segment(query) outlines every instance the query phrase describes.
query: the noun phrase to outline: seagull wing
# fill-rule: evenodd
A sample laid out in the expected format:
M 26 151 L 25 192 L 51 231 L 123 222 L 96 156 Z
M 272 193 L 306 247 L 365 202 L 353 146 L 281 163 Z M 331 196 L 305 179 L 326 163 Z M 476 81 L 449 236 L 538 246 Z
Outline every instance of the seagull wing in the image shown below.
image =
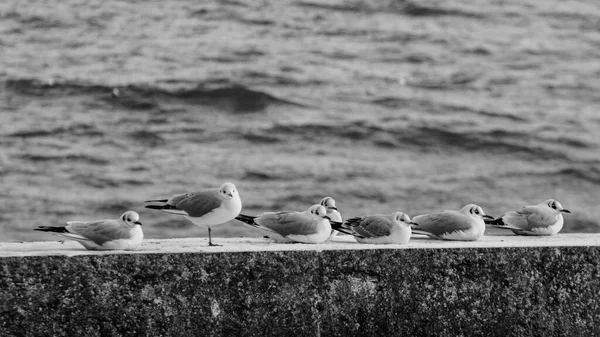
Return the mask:
M 62 233 L 66 236 L 81 241 L 91 241 L 99 245 L 105 244 L 105 242 L 122 239 L 130 239 L 130 229 L 125 226 L 118 220 L 97 220 L 99 221 L 85 222 L 71 221 L 67 223 L 66 229 L 67 229 L 69 233 Z
M 310 235 L 317 232 L 317 227 L 321 218 L 312 214 L 309 214 L 301 212 L 292 212 L 288 213 L 268 213 L 259 215 L 255 220 L 255 223 L 265 228 L 277 233 L 282 236 L 295 235 Z
M 361 220 L 352 224 L 351 223 L 351 228 L 358 234 L 365 238 L 369 238 L 382 237 L 390 235 L 393 226 L 393 222 L 387 217 L 377 215 L 375 216 L 369 216 L 361 218 Z
M 175 196 L 170 199 L 169 203 L 173 202 L 173 205 L 179 210 L 180 210 L 186 213 L 182 215 L 187 215 L 193 217 L 200 217 L 207 214 L 220 207 L 222 203 L 222 199 L 220 198 L 218 190 L 209 190 L 200 192 L 183 194 L 179 196 Z
M 443 212 L 421 215 L 415 217 L 411 220 L 418 225 L 413 228 L 422 230 L 432 234 L 438 236 L 457 231 L 461 231 L 468 230 L 472 225 L 470 219 L 466 216 L 456 211 L 443 211 Z
M 557 221 L 556 214 L 548 208 L 536 206 L 528 206 L 514 212 L 509 212 L 502 217 L 503 221 L 510 227 L 528 231 L 532 230 L 534 228 L 544 228 L 552 225 Z

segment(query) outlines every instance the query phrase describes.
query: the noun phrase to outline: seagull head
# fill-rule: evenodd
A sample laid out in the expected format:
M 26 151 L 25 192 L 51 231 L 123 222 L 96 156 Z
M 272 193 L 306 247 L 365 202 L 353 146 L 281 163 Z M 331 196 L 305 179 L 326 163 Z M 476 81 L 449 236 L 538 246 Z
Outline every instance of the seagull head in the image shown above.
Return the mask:
M 417 225 L 414 223 L 413 223 L 408 215 L 402 212 L 395 212 L 394 215 L 394 219 L 400 223 L 402 225 L 404 225 L 410 227 L 411 224 Z
M 224 198 L 229 199 L 233 198 L 236 193 L 237 195 L 237 191 L 235 185 L 231 183 L 226 183 L 222 184 L 219 190 L 220 193 Z
M 321 205 L 329 209 L 337 210 L 336 204 L 334 199 L 331 197 L 325 197 L 320 201 L 320 205 Z
M 327 212 L 326 208 L 322 205 L 318 204 L 316 204 L 312 206 L 307 210 L 311 213 L 320 217 L 325 217 L 327 216 Z
M 134 211 L 128 211 L 124 213 L 123 214 L 120 219 L 129 227 L 133 227 L 137 225 L 141 226 L 142 224 L 139 220 L 140 218 L 138 213 Z
M 486 215 L 482 208 L 480 206 L 473 204 L 468 204 L 461 209 L 461 212 L 465 214 L 470 215 L 474 217 L 485 219 L 493 219 L 493 217 Z
M 553 210 L 558 213 L 564 212 L 565 213 L 571 213 L 570 210 L 563 208 L 563 205 L 562 207 L 561 203 L 554 199 L 549 199 L 544 203 L 546 204 Z

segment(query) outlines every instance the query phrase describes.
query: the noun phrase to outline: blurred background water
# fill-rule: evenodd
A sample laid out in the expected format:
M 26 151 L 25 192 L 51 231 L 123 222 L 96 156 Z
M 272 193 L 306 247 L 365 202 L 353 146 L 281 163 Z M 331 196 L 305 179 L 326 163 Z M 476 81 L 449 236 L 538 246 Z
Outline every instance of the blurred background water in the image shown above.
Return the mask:
M 179 217 L 145 209 L 142 201 L 234 182 L 241 194 L 244 213 L 305 209 L 327 195 L 335 198 L 344 217 L 404 210 L 410 216 L 477 203 L 491 216 L 554 197 L 574 213 L 566 216 L 564 232 L 600 232 L 600 5 L 595 1 L 496 0 L 472 1 L 279 0 L 177 1 L 38 1 L 12 0 L 0 2 L 0 241 L 57 239 L 30 229 L 39 225 L 62 225 L 65 221 L 115 218 L 128 209 L 139 211 L 147 238 L 206 236 L 206 231 Z M 262 235 L 236 221 L 214 228 L 214 236 Z

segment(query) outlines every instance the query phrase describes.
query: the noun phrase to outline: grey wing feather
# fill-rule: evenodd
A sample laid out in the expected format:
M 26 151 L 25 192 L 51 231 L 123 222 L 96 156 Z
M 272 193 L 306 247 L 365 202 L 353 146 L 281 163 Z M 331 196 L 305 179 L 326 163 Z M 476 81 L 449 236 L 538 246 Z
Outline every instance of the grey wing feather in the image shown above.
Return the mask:
M 352 228 L 356 233 L 366 238 L 389 236 L 391 229 L 393 225 L 391 219 L 381 216 L 370 216 L 364 218 L 359 222 L 355 224 Z
M 555 223 L 556 221 L 556 215 L 552 211 L 544 212 L 545 210 L 538 209 L 533 207 L 526 207 L 514 212 L 510 212 L 504 215 L 502 218 L 510 227 L 516 227 L 520 229 L 526 230 L 530 230 L 533 228 L 546 227 Z
M 296 235 L 309 235 L 315 233 L 319 218 L 315 216 L 293 211 L 292 213 L 282 213 L 262 214 L 255 219 L 255 223 L 256 223 L 285 237 L 286 236 L 291 234 Z
M 174 206 L 186 212 L 190 217 L 200 217 L 209 213 L 220 206 L 222 202 L 217 191 L 209 190 L 211 191 L 206 191 L 175 196 L 168 202 L 175 202 Z
M 167 204 L 175 206 L 181 201 L 189 197 L 195 193 L 181 193 L 183 194 L 178 194 L 174 195 L 168 199 Z
M 118 220 L 97 220 L 99 221 L 85 222 L 76 222 L 74 221 L 68 222 L 67 230 L 71 233 L 76 234 L 99 245 L 101 245 L 106 242 L 118 239 L 125 239 L 129 238 L 129 229 L 121 224 Z
M 536 208 L 533 206 L 526 206 L 516 211 L 517 213 L 522 214 L 532 214 L 532 213 L 536 212 Z
M 468 230 L 471 226 L 468 220 L 459 213 L 454 211 L 444 211 L 437 213 L 416 216 L 411 220 L 419 225 L 414 227 L 415 228 L 425 231 L 437 236 L 453 232 L 459 230 Z

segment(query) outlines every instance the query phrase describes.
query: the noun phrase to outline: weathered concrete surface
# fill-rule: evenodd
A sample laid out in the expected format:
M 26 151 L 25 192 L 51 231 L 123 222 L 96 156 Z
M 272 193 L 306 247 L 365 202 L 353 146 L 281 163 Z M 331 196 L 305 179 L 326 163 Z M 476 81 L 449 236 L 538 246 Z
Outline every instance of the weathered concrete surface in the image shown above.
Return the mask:
M 540 238 L 527 238 L 512 236 L 490 236 L 472 243 L 413 240 L 406 246 L 359 245 L 352 242 L 332 242 L 320 245 L 271 244 L 261 238 L 217 239 L 225 247 L 206 247 L 206 239 L 149 240 L 135 253 L 87 252 L 74 243 L 0 243 L 0 319 L 0 336 L 148 336 L 263 335 L 344 336 L 348 335 L 467 336 L 481 335 L 490 336 L 592 336 L 600 333 L 600 235 L 579 234 Z M 337 241 L 352 241 L 342 237 Z

